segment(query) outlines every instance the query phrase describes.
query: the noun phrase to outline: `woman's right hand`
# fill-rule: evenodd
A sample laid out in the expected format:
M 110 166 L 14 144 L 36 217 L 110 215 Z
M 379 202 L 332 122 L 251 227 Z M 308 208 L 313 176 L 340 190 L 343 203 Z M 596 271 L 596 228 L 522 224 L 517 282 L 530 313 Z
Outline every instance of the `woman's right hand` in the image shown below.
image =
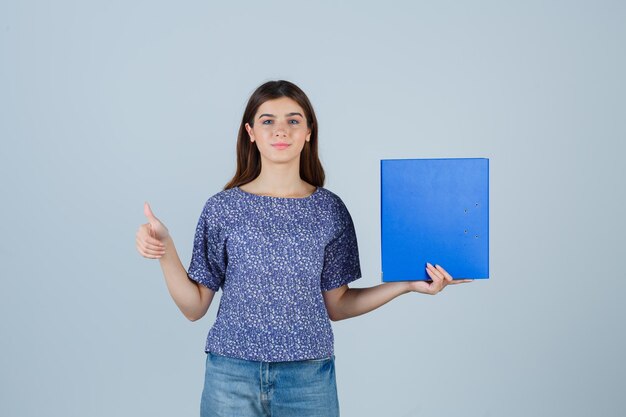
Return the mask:
M 165 241 L 170 237 L 168 229 L 165 226 L 159 219 L 154 216 L 147 201 L 144 205 L 144 212 L 149 222 L 141 225 L 138 230 L 136 236 L 136 246 L 139 253 L 146 258 L 157 259 L 161 258 L 165 253 Z

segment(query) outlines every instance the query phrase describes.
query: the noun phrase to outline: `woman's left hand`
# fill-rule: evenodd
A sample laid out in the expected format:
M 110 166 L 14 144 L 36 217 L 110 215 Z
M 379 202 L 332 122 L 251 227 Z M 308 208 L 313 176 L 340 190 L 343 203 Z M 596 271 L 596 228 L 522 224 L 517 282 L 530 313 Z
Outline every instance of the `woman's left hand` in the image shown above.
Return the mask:
M 409 287 L 410 291 L 433 295 L 434 295 L 442 291 L 447 285 L 451 285 L 463 283 L 472 282 L 472 279 L 465 279 L 453 280 L 449 273 L 439 265 L 434 266 L 427 262 L 426 272 L 431 277 L 431 281 L 409 281 Z

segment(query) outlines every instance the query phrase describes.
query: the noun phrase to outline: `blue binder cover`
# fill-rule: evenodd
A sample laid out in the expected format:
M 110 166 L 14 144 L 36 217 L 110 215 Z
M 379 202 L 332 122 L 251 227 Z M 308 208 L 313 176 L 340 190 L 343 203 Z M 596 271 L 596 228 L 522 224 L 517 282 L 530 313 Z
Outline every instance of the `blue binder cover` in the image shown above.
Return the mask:
M 418 280 L 431 280 L 425 269 L 426 262 L 440 265 L 455 279 L 469 278 L 478 279 L 489 278 L 489 160 L 485 158 L 455 158 L 451 159 L 405 159 L 381 160 L 381 241 L 383 282 Z

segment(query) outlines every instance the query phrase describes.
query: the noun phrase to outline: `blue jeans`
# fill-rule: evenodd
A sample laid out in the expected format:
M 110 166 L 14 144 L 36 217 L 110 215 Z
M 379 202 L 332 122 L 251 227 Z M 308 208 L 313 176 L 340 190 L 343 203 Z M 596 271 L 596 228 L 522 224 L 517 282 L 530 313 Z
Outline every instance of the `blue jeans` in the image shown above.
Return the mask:
M 335 375 L 335 356 L 321 359 L 287 362 L 273 362 L 251 361 L 223 356 L 207 352 L 205 382 L 201 403 L 201 417 L 340 417 Z

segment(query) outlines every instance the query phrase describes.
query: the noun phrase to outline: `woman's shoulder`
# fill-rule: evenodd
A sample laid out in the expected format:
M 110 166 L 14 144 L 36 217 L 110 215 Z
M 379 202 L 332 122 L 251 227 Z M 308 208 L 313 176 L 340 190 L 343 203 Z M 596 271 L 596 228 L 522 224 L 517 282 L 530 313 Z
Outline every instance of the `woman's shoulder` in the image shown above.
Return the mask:
M 319 194 L 322 198 L 333 201 L 337 202 L 341 202 L 341 198 L 335 193 L 327 188 L 321 186 L 319 187 L 318 187 L 314 194 Z
M 203 208 L 203 212 L 207 214 L 213 212 L 218 212 L 229 206 L 236 198 L 236 192 L 234 188 L 222 190 L 213 194 L 206 200 Z
M 326 188 L 322 187 L 318 187 L 316 193 L 319 194 L 319 201 L 330 208 L 341 211 L 347 211 L 347 208 L 344 202 L 339 195 L 332 191 Z
M 236 191 L 236 187 L 232 187 L 234 188 L 225 189 L 218 192 L 212 195 L 208 198 L 208 201 L 216 202 L 221 201 L 227 201 L 231 200 L 237 195 Z

